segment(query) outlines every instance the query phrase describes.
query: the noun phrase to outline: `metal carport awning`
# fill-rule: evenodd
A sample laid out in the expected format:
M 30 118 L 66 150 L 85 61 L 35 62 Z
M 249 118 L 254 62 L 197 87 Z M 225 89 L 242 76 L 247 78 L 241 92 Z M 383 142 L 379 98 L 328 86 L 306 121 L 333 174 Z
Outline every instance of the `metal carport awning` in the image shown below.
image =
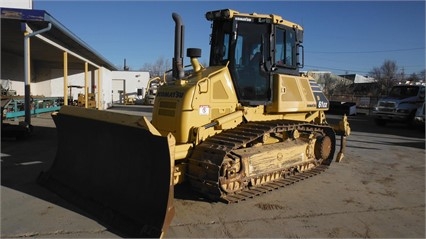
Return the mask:
M 31 59 L 38 61 L 44 61 L 56 64 L 62 64 L 64 68 L 64 80 L 67 80 L 68 67 L 74 67 L 84 61 L 85 76 L 87 85 L 87 73 L 89 65 L 100 70 L 100 67 L 104 67 L 110 70 L 117 70 L 116 67 L 70 31 L 54 18 L 45 11 L 41 10 L 6 8 L 1 8 L 1 33 L 2 31 L 1 45 L 2 51 L 7 51 L 19 55 L 25 56 L 30 54 L 29 48 L 24 47 L 25 34 L 31 34 L 31 32 L 41 33 L 34 35 L 38 40 L 31 42 L 31 53 L 32 51 Z M 60 56 L 52 50 L 45 50 L 45 43 L 63 52 L 63 56 Z M 67 83 L 64 81 L 64 99 L 67 95 Z M 26 122 L 30 124 L 30 116 L 26 115 Z M 26 92 L 24 97 L 30 97 L 30 92 Z M 29 71 L 30 67 L 26 66 L 24 71 Z M 98 98 L 100 96 L 99 92 L 102 87 L 98 87 Z M 100 83 L 100 73 L 98 76 L 98 86 Z M 29 72 L 24 76 L 30 78 Z M 23 79 L 29 83 L 30 79 Z M 74 56 L 70 59 L 68 55 Z
M 44 10 L 15 9 L 9 8 L 1 8 L 1 29 L 2 35 L 1 40 L 2 50 L 6 49 L 15 53 L 23 54 L 22 42 L 24 29 L 21 29 L 21 23 L 24 22 L 34 31 L 38 31 L 47 27 L 49 22 L 52 24 L 52 29 L 42 34 L 46 38 L 59 45 L 74 52 L 80 56 L 98 65 L 111 70 L 117 70 L 114 65 L 69 30 Z M 59 57 L 50 54 L 41 47 L 36 52 L 36 59 L 41 60 L 61 62 L 63 57 Z M 38 48 L 38 43 L 34 43 L 33 48 Z

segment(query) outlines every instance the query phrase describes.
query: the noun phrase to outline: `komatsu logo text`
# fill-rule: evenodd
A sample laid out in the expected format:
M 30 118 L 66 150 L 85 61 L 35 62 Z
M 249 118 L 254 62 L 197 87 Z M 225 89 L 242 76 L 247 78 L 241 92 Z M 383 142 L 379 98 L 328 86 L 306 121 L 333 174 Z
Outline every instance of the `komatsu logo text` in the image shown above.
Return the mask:
M 182 92 L 174 91 L 176 92 L 158 92 L 157 96 L 159 97 L 176 98 L 183 98 L 184 93 Z
M 235 20 L 241 21 L 252 22 L 253 20 L 253 19 L 246 17 L 242 18 L 244 17 L 236 17 Z

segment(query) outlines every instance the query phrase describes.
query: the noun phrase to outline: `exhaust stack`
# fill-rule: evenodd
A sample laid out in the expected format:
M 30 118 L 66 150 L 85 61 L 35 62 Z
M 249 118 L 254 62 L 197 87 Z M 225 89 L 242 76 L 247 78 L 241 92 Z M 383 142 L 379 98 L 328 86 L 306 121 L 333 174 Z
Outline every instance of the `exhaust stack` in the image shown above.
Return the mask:
M 184 26 L 181 19 L 180 15 L 176 13 L 172 13 L 172 17 L 175 22 L 175 34 L 174 51 L 173 66 L 172 71 L 174 80 L 175 79 L 182 79 L 184 76 L 183 62 L 183 58 L 182 54 L 184 47 L 183 43 L 184 41 Z

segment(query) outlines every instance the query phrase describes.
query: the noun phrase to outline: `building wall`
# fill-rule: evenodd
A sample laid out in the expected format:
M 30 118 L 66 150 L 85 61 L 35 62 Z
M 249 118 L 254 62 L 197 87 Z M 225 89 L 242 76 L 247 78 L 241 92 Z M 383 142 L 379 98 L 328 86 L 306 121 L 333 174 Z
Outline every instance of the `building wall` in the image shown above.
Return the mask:
M 91 65 L 88 69 L 93 69 L 89 71 L 88 78 L 88 92 L 98 94 L 98 89 L 102 90 L 96 97 L 97 101 L 100 97 L 98 104 L 98 109 L 106 109 L 112 106 L 114 100 L 119 100 L 118 93 L 119 88 L 113 88 L 113 81 L 118 80 L 124 81 L 126 93 L 140 98 L 141 96 L 137 96 L 138 90 L 144 92 L 149 79 L 149 72 L 127 71 L 117 71 L 113 72 L 101 66 L 100 70 Z M 61 62 L 38 61 L 34 61 L 32 56 L 30 56 L 30 87 L 32 96 L 59 97 L 64 97 L 64 72 Z M 1 54 L 0 78 L 2 87 L 10 90 L 16 92 L 16 95 L 24 96 L 25 92 L 24 73 L 24 56 L 13 54 L 2 49 Z M 85 87 L 85 78 L 84 67 L 81 69 L 72 68 L 68 70 L 68 86 L 74 85 Z M 0 0 L 0 7 L 5 7 L 25 9 L 32 9 L 32 0 Z M 70 96 L 74 99 L 78 99 L 78 93 L 85 93 L 84 88 L 72 87 Z M 56 47 L 48 44 L 45 50 L 48 51 L 50 47 Z M 101 82 L 97 82 L 100 74 Z
M 58 68 L 57 66 L 47 62 L 36 62 L 31 60 L 30 64 L 31 70 L 31 74 L 30 87 L 32 96 L 59 97 L 64 97 L 64 72 L 63 68 Z M 25 92 L 24 91 L 25 86 L 24 79 L 24 59 L 22 56 L 16 55 L 2 51 L 1 56 L 1 67 L 0 82 L 3 88 L 16 92 L 16 95 L 20 96 L 24 96 Z M 88 93 L 93 92 L 97 94 L 98 87 L 101 87 L 101 92 L 100 103 L 98 102 L 99 109 L 106 109 L 112 107 L 112 98 L 111 94 L 112 90 L 112 76 L 111 71 L 105 68 L 101 67 L 101 85 L 98 86 L 98 70 L 96 69 L 88 72 Z M 68 85 L 85 86 L 84 77 L 84 69 L 68 69 Z M 79 93 L 84 93 L 84 88 L 72 88 L 72 96 L 77 101 Z M 138 86 L 136 85 L 132 85 L 132 82 L 138 82 L 138 80 L 134 80 L 125 74 L 124 77 L 128 77 L 130 85 L 128 86 L 130 90 Z M 70 94 L 69 89 L 67 94 Z
M 125 94 L 129 95 L 129 97 L 134 97 L 138 99 L 142 99 L 144 95 L 138 96 L 137 93 L 139 88 L 143 94 L 147 86 L 149 79 L 149 72 L 135 71 L 111 71 L 112 88 L 111 95 L 113 103 L 120 103 L 120 98 L 119 91 L 125 91 Z
M 77 70 L 68 70 L 68 82 L 67 86 L 73 86 L 84 87 L 82 88 L 68 87 L 68 97 L 71 98 L 71 96 L 74 100 L 78 99 L 78 94 L 80 93 L 84 94 L 84 89 L 85 84 L 84 79 L 84 72 Z M 50 92 L 46 92 L 46 95 L 57 96 L 64 97 L 64 84 L 63 69 L 51 69 L 51 76 L 50 80 L 42 81 L 48 83 L 46 89 L 50 88 Z M 55 76 L 59 74 L 63 74 L 60 78 Z M 89 73 L 89 83 L 92 81 Z M 44 87 L 39 87 L 41 91 Z M 91 85 L 89 85 L 89 90 Z M 90 89 L 89 92 L 90 94 Z
M 122 100 L 121 98 L 120 100 L 120 91 L 123 91 L 124 93 L 125 87 L 125 79 L 113 79 L 112 82 L 112 89 L 111 93 L 112 101 L 111 103 L 123 103 Z
M 1 71 L 0 76 L 1 80 L 1 84 L 4 89 L 7 89 L 12 91 L 16 91 L 16 95 L 24 96 L 24 58 L 21 56 L 19 56 L 2 51 L 1 54 Z
M 136 71 L 111 71 L 102 67 L 100 72 L 102 81 L 98 87 L 98 70 L 89 71 L 88 78 L 88 93 L 93 92 L 97 94 L 97 88 L 101 87 L 101 93 L 99 109 L 106 109 L 112 107 L 113 103 L 120 103 L 120 97 L 118 91 L 125 87 L 125 93 L 137 99 L 143 99 L 144 95 L 149 79 L 149 73 Z M 35 96 L 56 97 L 64 97 L 64 73 L 63 68 L 52 67 L 49 63 L 37 62 L 31 61 L 31 82 L 30 80 L 31 95 Z M 16 92 L 16 95 L 24 96 L 24 61 L 23 57 L 2 52 L 1 71 L 1 84 L 3 88 Z M 85 83 L 84 80 L 85 74 L 83 70 L 68 69 L 68 86 L 79 86 L 84 87 Z M 77 100 L 79 93 L 84 93 L 84 88 L 73 88 L 68 91 L 68 97 Z M 141 96 L 137 95 L 138 89 L 143 92 Z
M 110 92 L 112 88 L 111 77 L 111 71 L 105 68 L 101 67 L 100 70 L 100 74 L 98 69 L 94 70 L 88 72 L 88 93 L 95 93 L 96 97 L 96 100 L 98 100 L 98 89 L 101 88 L 100 97 L 100 102 L 97 103 L 99 109 L 106 109 L 112 107 L 112 101 Z M 37 92 L 43 92 L 47 95 L 55 97 L 64 97 L 64 84 L 63 69 L 51 69 L 51 78 L 47 80 L 37 83 Z M 84 94 L 85 78 L 85 73 L 78 70 L 68 70 L 68 86 L 78 86 L 84 88 L 71 87 L 71 92 L 69 87 L 68 90 L 68 97 L 77 100 L 78 98 L 78 94 Z M 100 85 L 98 85 L 98 79 L 99 73 L 101 78 Z M 58 75 L 63 75 L 59 77 Z
M 111 94 L 112 90 L 112 71 L 109 70 L 104 68 L 101 68 L 101 86 L 100 86 L 102 89 L 101 102 L 102 108 L 100 109 L 106 109 L 112 107 L 112 98 Z

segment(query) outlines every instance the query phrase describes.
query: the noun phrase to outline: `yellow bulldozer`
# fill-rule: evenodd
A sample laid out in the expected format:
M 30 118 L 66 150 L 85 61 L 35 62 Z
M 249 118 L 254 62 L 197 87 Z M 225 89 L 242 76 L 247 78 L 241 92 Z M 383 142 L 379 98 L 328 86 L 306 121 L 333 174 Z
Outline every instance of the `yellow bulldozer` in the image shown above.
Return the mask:
M 135 237 L 164 237 L 174 214 L 174 188 L 176 184 L 187 182 L 194 194 L 201 195 L 206 199 L 231 203 L 252 198 L 323 172 L 335 158 L 337 162 L 343 158 L 346 141 L 351 129 L 345 115 L 337 125 L 327 123 L 325 112 L 329 109 L 329 102 L 314 79 L 298 71 L 304 66 L 303 30 L 301 26 L 272 14 L 241 13 L 234 10 L 224 9 L 205 13 L 206 19 L 212 22 L 209 67 L 202 66 L 197 59 L 201 56 L 201 49 L 188 47 L 187 52 L 192 68 L 185 70 L 183 62 L 183 21 L 177 13 L 171 14 L 175 24 L 175 42 L 172 74 L 174 79 L 160 86 L 155 98 L 151 122 L 144 117 L 76 107 L 62 107 L 58 113 L 52 115 L 58 131 L 58 144 L 57 155 L 51 168 L 39 176 L 40 183 L 92 214 L 102 222 Z M 337 135 L 341 140 L 339 152 L 336 152 Z M 83 135 L 87 135 L 88 141 L 81 140 Z

